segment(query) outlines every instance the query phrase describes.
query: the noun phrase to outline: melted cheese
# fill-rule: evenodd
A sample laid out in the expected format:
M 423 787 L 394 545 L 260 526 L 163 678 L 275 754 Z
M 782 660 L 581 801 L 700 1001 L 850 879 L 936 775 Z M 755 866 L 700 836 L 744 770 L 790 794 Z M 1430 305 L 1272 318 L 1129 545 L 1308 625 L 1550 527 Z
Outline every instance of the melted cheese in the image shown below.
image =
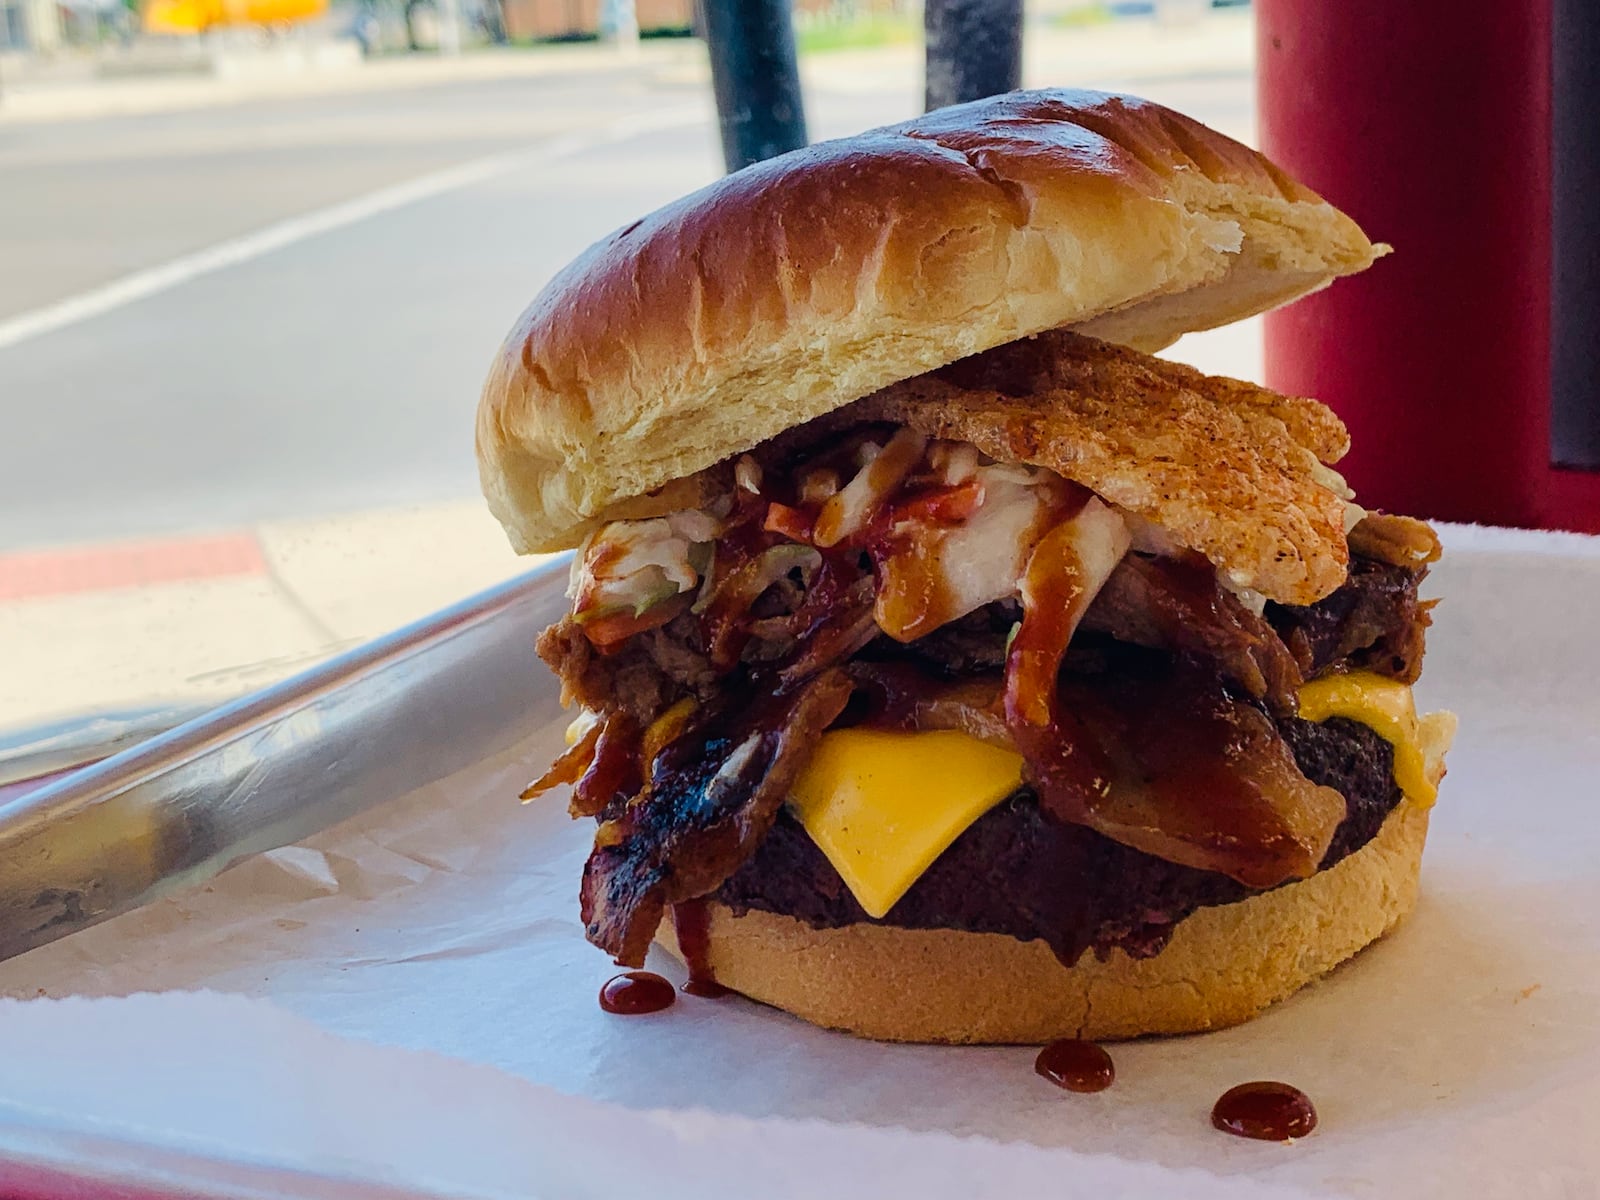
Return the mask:
M 587 734 L 589 730 L 599 719 L 599 714 L 584 708 L 568 725 L 565 732 L 565 744 L 569 747 L 576 745 Z
M 1369 726 L 1394 746 L 1393 776 L 1406 798 L 1424 808 L 1432 805 L 1437 797 L 1437 765 L 1429 762 L 1423 748 L 1422 723 L 1417 716 L 1411 688 L 1402 682 L 1367 672 L 1328 676 L 1304 684 L 1299 691 L 1300 717 L 1319 723 L 1334 717 L 1344 717 Z
M 977 740 L 957 731 L 905 733 L 849 729 L 826 733 L 793 788 L 790 803 L 799 820 L 868 914 L 882 918 L 932 863 L 971 824 L 1020 786 L 1023 761 L 1018 754 Z
M 970 825 L 1020 786 L 1023 762 L 1019 755 L 954 731 L 907 733 L 849 729 L 825 733 L 791 792 L 790 807 L 869 916 L 882 918 L 934 862 Z M 1304 685 L 1299 694 L 1301 717 L 1320 722 L 1339 715 L 1368 725 L 1394 746 L 1394 777 L 1408 800 L 1424 807 L 1433 804 L 1443 764 L 1429 759 L 1423 748 L 1435 722 L 1451 719 L 1447 713 L 1418 718 L 1409 686 L 1365 671 L 1327 677 Z

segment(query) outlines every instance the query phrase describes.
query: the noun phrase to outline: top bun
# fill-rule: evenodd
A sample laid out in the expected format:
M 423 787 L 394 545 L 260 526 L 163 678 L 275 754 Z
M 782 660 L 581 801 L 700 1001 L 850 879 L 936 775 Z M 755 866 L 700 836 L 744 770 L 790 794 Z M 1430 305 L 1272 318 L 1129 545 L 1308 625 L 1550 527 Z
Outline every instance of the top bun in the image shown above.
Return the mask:
M 1275 307 L 1368 266 L 1381 253 L 1352 220 L 1253 150 L 1165 107 L 1132 97 L 1081 91 L 1019 92 L 940 110 L 905 123 L 802 149 L 743 169 L 616 232 L 584 252 L 537 295 L 501 349 L 478 408 L 477 443 L 484 494 L 520 552 L 573 546 L 618 503 L 648 493 L 886 386 L 1007 342 L 1061 326 L 1143 351 Z

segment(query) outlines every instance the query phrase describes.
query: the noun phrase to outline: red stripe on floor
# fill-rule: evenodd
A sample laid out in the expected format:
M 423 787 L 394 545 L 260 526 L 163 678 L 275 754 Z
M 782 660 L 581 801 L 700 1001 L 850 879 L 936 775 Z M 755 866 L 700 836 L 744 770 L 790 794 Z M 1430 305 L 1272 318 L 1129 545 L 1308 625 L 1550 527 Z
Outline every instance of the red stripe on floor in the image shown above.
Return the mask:
M 266 574 L 267 565 L 258 541 L 252 533 L 225 534 L 21 552 L 0 556 L 0 601 L 73 594 L 180 581 Z

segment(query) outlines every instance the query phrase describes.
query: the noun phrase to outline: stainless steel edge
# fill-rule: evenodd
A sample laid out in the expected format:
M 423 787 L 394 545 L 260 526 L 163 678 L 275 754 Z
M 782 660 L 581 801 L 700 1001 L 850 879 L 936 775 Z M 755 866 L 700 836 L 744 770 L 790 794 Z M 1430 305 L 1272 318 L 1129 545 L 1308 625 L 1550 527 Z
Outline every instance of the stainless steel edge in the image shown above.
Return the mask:
M 102 760 L 212 711 L 226 700 L 178 703 L 127 710 L 101 711 L 25 728 L 9 727 L 0 731 L 0 787 Z
M 565 561 L 559 560 L 268 688 L 238 700 L 0 807 L 0 958 L 11 957 L 210 877 L 247 855 L 292 843 L 378 803 L 449 775 L 512 745 L 538 723 L 556 716 L 556 701 L 533 651 L 537 632 L 564 612 Z

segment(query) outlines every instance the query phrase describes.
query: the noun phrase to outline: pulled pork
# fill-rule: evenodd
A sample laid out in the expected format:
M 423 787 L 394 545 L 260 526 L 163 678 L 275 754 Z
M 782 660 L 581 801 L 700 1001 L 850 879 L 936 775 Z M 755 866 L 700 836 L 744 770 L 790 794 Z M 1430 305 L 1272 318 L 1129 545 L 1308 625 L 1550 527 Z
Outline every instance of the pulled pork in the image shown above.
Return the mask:
M 667 905 L 714 893 L 755 859 L 818 735 L 831 726 L 864 722 L 892 728 L 954 728 L 1019 750 L 1040 819 L 1248 891 L 1308 876 L 1325 860 L 1349 814 L 1341 790 L 1306 775 L 1282 732 L 1304 678 L 1356 666 L 1414 679 L 1428 615 L 1415 593 L 1428 561 L 1415 527 L 1383 523 L 1350 539 L 1356 554 L 1346 584 L 1312 606 L 1250 605 L 1198 554 L 1136 549 L 1122 514 L 1046 469 L 990 462 L 966 443 L 931 440 L 906 428 L 874 425 L 831 435 L 826 449 L 759 463 L 749 456 L 719 475 L 733 485 L 704 509 L 601 526 L 574 563 L 574 613 L 542 634 L 538 652 L 561 677 L 565 695 L 598 718 L 528 794 L 573 783 L 572 811 L 601 821 L 581 889 L 588 937 L 623 963 L 639 964 Z M 1151 673 L 1095 672 L 1096 657 L 1132 646 L 1157 666 Z M 1102 942 L 1081 930 L 1059 942 L 1059 952 Z M 1128 926 L 1125 945 L 1148 934 Z

